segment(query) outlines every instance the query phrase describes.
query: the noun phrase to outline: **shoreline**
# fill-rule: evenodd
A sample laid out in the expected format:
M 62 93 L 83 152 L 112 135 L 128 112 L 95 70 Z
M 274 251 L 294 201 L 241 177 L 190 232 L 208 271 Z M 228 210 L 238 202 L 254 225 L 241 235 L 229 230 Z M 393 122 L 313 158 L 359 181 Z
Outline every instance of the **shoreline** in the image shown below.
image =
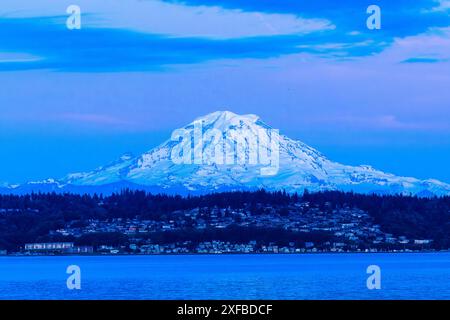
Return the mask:
M 56 254 L 52 255 L 46 254 L 38 255 L 16 254 L 0 255 L 0 258 L 7 257 L 76 257 L 102 257 L 121 256 L 119 257 L 128 256 L 212 256 L 235 255 L 281 255 L 317 255 L 321 254 L 328 255 L 353 254 L 421 254 L 444 253 L 450 253 L 450 249 L 448 250 L 440 250 L 438 251 L 434 250 L 412 251 L 399 251 L 395 252 L 391 251 L 365 252 L 357 252 L 353 251 L 347 252 L 311 252 L 289 253 L 275 253 L 271 252 L 263 253 L 264 252 L 258 253 L 171 253 L 149 254 L 109 254 L 111 253 L 103 254 Z

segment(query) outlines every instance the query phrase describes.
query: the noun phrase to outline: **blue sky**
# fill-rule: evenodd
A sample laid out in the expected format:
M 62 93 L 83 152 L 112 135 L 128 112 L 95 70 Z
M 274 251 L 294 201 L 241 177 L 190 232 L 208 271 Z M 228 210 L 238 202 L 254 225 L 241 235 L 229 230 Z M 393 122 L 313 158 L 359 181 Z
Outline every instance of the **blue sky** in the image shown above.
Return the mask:
M 272 126 L 315 147 L 334 160 L 352 164 L 370 164 L 385 171 L 422 178 L 436 178 L 450 182 L 450 89 L 450 0 L 391 1 L 251 0 L 189 0 L 183 1 L 131 0 L 104 1 L 96 0 L 17 0 L 2 4 L 0 22 L 0 181 L 16 182 L 62 176 L 71 171 L 88 170 L 113 160 L 126 151 L 137 153 L 147 150 L 168 138 L 172 130 L 203 114 L 225 109 L 240 113 L 255 113 Z M 81 30 L 68 30 L 66 7 L 78 4 L 82 11 Z M 381 9 L 381 30 L 368 30 L 366 7 L 376 3 Z

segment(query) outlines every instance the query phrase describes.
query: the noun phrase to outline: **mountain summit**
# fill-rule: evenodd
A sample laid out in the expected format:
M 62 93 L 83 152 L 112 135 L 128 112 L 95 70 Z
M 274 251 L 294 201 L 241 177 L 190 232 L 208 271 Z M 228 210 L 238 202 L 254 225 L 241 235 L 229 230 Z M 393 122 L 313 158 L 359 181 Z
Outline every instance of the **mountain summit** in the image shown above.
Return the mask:
M 354 191 L 364 193 L 392 193 L 413 194 L 421 196 L 450 194 L 450 185 L 436 180 L 421 180 L 409 177 L 402 177 L 376 170 L 369 166 L 350 166 L 331 161 L 318 151 L 299 141 L 293 140 L 283 135 L 263 122 L 255 115 L 238 115 L 229 111 L 218 111 L 199 118 L 182 128 L 175 130 L 169 139 L 157 147 L 138 156 L 124 155 L 112 163 L 89 172 L 68 174 L 64 179 L 55 180 L 51 179 L 7 188 L 0 188 L 0 192 L 10 192 L 19 193 L 35 191 L 88 192 L 109 193 L 126 187 L 156 192 L 179 193 L 201 193 L 230 190 L 244 190 L 262 188 L 269 190 L 285 190 L 289 192 L 301 192 L 306 189 L 311 191 L 330 190 Z

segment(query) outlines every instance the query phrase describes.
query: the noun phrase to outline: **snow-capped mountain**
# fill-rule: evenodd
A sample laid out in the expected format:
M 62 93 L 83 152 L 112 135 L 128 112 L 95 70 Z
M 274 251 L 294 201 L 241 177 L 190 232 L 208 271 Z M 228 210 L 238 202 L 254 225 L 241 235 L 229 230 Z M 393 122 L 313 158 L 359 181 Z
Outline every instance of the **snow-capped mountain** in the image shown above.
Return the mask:
M 261 121 L 257 115 L 238 115 L 228 111 L 218 111 L 197 119 L 186 126 L 175 131 L 170 139 L 153 149 L 138 156 L 126 154 L 110 164 L 88 172 L 70 174 L 59 180 L 52 179 L 11 187 L 0 188 L 0 192 L 9 192 L 20 193 L 33 191 L 94 192 L 110 193 L 126 187 L 157 192 L 178 193 L 202 193 L 227 190 L 238 190 L 262 188 L 269 190 L 285 190 L 289 192 L 302 192 L 305 188 L 311 191 L 326 190 L 351 190 L 357 192 L 398 193 L 413 194 L 425 196 L 450 194 L 450 185 L 436 180 L 421 180 L 409 177 L 401 177 L 379 171 L 369 166 L 350 166 L 331 161 L 316 150 L 301 142 L 288 138 Z

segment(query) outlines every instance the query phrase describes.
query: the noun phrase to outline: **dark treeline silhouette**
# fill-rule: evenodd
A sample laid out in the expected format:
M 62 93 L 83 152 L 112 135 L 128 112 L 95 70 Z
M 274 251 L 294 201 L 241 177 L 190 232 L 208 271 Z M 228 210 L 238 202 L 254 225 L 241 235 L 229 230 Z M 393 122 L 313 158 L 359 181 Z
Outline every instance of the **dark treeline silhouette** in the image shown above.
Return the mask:
M 402 235 L 412 239 L 433 239 L 434 248 L 450 248 L 450 197 L 421 198 L 413 196 L 391 195 L 367 195 L 334 191 L 311 193 L 306 191 L 302 194 L 289 194 L 283 191 L 276 192 L 258 191 L 216 193 L 199 196 L 189 196 L 155 195 L 140 191 L 125 190 L 108 196 L 46 193 L 35 193 L 24 195 L 0 195 L 0 249 L 16 250 L 25 243 L 38 241 L 46 238 L 50 231 L 62 228 L 69 222 L 75 221 L 81 225 L 89 219 L 107 220 L 114 218 L 135 218 L 151 220 L 166 220 L 174 211 L 214 207 L 236 209 L 244 208 L 253 214 L 261 214 L 261 207 L 275 207 L 280 214 L 288 214 L 286 207 L 297 203 L 308 202 L 326 212 L 345 207 L 358 208 L 367 212 L 384 231 L 398 236 Z M 88 244 L 97 243 L 99 239 L 92 239 L 84 237 L 81 242 Z M 267 237 L 267 230 L 260 232 L 252 230 L 255 236 Z M 229 239 L 226 234 L 212 234 L 223 240 Z M 175 239 L 180 241 L 182 237 L 176 234 L 168 234 Z M 118 242 L 116 238 L 112 239 L 106 238 L 110 242 Z M 232 232 L 233 236 L 242 232 Z M 118 238 L 123 240 L 121 235 L 117 235 Z M 272 236 L 276 239 L 276 233 Z M 155 237 L 161 236 L 155 233 Z

